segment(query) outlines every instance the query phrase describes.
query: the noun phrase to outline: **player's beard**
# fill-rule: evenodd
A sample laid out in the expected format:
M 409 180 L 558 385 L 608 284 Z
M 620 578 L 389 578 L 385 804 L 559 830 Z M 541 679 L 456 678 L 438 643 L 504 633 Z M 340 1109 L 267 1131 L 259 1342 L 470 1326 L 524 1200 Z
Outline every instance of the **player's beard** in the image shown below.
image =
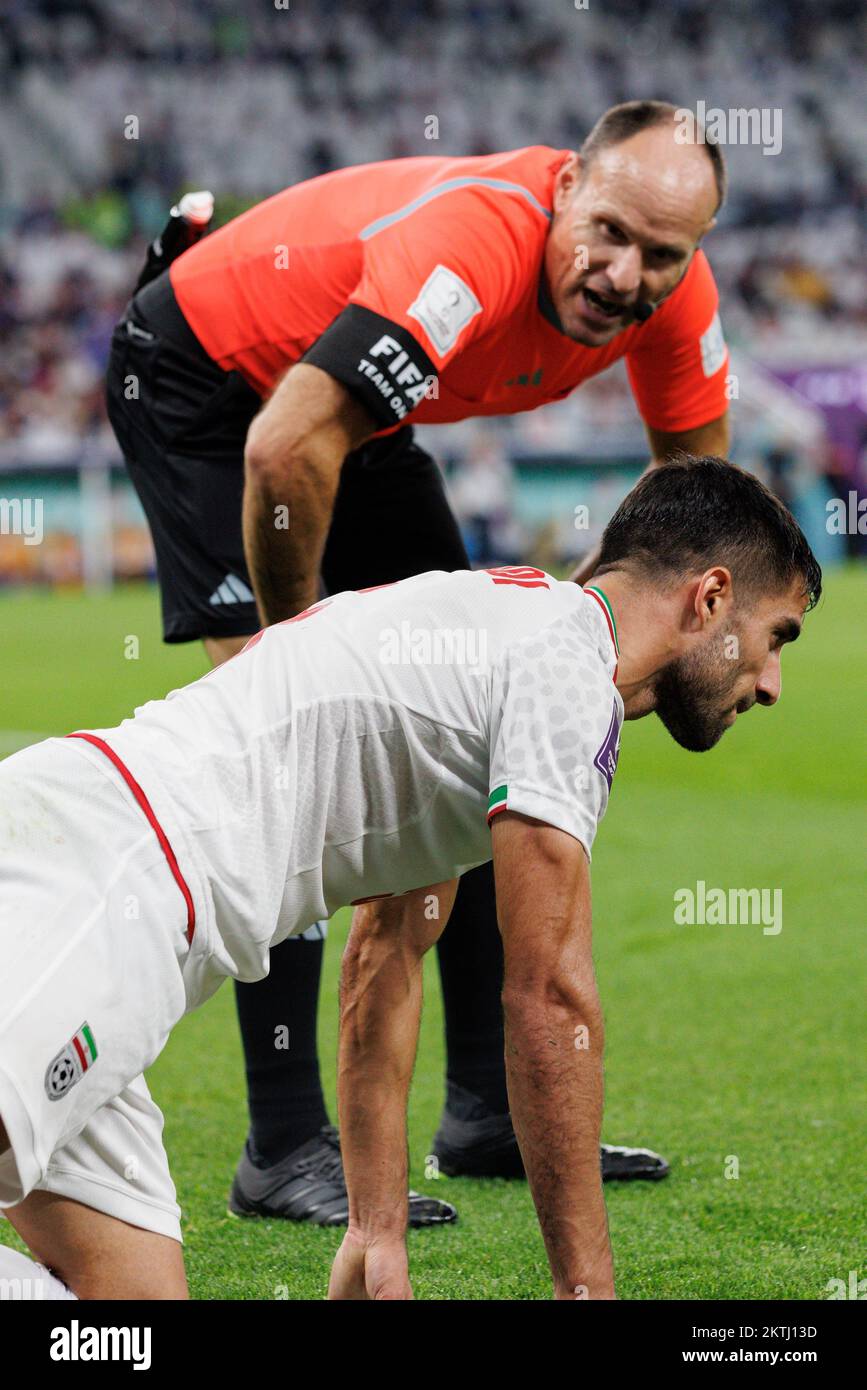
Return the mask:
M 655 687 L 655 711 L 673 738 L 683 747 L 691 751 L 707 751 L 716 744 L 730 725 L 729 716 L 738 703 L 733 698 L 741 674 L 738 662 L 728 657 L 725 650 L 726 638 L 722 634 L 717 641 L 672 662 L 658 675 Z

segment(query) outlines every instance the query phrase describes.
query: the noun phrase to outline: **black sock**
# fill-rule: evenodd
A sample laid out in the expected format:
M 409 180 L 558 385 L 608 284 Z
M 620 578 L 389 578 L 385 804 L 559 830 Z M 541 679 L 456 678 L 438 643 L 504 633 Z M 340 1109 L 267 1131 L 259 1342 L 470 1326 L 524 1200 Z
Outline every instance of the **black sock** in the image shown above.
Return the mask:
M 447 1081 L 482 1099 L 493 1113 L 506 1113 L 509 1107 L 505 1080 L 503 1019 L 501 997 L 503 982 L 503 948 L 497 923 L 492 865 L 488 863 L 462 876 L 451 917 L 437 947 L 444 1006 L 447 1055 Z
M 250 1122 L 249 1150 L 254 1162 L 264 1167 L 276 1162 L 315 1135 L 328 1120 L 320 1079 L 317 1045 L 317 1009 L 324 940 L 293 939 L 283 942 L 271 951 L 269 976 L 253 984 L 236 984 L 236 1001 L 245 1056 Z

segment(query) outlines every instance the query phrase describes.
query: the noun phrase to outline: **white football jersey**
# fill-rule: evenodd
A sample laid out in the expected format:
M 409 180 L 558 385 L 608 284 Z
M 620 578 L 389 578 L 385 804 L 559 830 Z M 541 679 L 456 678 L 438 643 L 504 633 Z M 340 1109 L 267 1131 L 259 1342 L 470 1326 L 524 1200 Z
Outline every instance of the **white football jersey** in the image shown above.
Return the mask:
M 165 827 L 182 871 L 204 887 L 223 967 L 242 978 L 257 978 L 267 971 L 268 948 L 344 905 L 444 881 L 491 858 L 489 819 L 504 809 L 518 811 L 562 829 L 582 842 L 589 856 L 615 768 L 624 706 L 614 684 L 617 656 L 615 627 L 605 596 L 525 566 L 489 571 L 433 572 L 373 590 L 343 593 L 257 635 L 242 653 L 196 682 L 142 708 L 117 728 L 96 731 L 126 764 Z

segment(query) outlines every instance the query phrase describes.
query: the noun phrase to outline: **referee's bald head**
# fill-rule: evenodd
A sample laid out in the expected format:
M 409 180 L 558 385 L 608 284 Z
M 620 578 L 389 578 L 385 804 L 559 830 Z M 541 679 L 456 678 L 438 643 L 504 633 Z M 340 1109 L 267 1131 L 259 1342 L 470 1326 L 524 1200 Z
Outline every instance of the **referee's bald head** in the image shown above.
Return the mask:
M 583 142 L 578 152 L 584 171 L 588 169 L 601 151 L 620 144 L 646 130 L 667 128 L 674 143 L 680 145 L 695 145 L 706 155 L 712 171 L 717 197 L 715 212 L 723 205 L 727 190 L 727 170 L 721 146 L 709 136 L 694 113 L 667 102 L 655 100 L 636 100 L 618 104 L 608 109 L 597 121 Z

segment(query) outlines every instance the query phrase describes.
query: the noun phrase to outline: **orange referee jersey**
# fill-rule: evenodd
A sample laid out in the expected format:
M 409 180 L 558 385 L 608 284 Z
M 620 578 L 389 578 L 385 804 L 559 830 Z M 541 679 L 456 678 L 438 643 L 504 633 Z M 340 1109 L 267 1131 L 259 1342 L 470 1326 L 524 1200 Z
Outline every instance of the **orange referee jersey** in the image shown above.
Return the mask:
M 524 411 L 564 397 L 624 355 L 639 411 L 648 426 L 675 432 L 700 426 L 724 414 L 727 355 L 719 326 L 717 289 L 704 254 L 697 251 L 682 282 L 646 323 L 631 325 L 600 349 L 576 345 L 559 327 L 545 290 L 542 268 L 556 173 L 569 151 L 535 146 L 489 156 L 464 158 L 416 157 L 347 168 L 290 187 L 252 208 L 183 254 L 170 268 L 172 286 L 185 317 L 206 351 L 226 370 L 236 370 L 264 397 L 287 367 L 303 358 L 327 369 L 365 402 L 382 431 L 406 420 L 433 424 Z

